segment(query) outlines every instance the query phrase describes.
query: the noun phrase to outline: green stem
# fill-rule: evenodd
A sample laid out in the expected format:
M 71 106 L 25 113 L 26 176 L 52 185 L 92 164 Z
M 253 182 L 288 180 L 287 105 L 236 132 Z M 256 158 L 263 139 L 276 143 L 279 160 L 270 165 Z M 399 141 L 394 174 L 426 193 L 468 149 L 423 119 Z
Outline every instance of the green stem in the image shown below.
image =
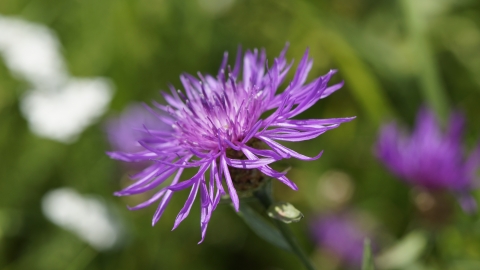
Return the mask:
M 293 233 L 288 225 L 277 219 L 273 219 L 274 223 L 278 228 L 282 235 L 290 246 L 292 250 L 302 262 L 306 269 L 311 270 L 315 270 L 315 268 L 308 257 L 303 251 L 299 245 Z M 254 193 L 255 197 L 257 197 L 262 204 L 265 208 L 267 210 L 274 202 L 271 191 L 271 188 L 269 184 L 266 184 L 267 187 L 262 188 Z
M 291 247 L 293 252 L 297 255 L 302 262 L 306 269 L 313 270 L 315 270 L 315 268 L 311 262 L 310 261 L 310 260 L 303 251 L 298 244 L 295 237 L 292 232 L 289 226 L 281 221 L 277 220 L 274 220 L 275 225 L 277 226 L 287 242 L 288 242 Z
M 436 63 L 433 51 L 427 39 L 427 22 L 424 9 L 419 6 L 420 1 L 412 0 L 402 0 L 401 2 L 404 10 L 407 28 L 409 32 L 409 41 L 412 46 L 417 68 L 418 66 L 418 74 L 422 91 L 429 107 L 434 110 L 438 117 L 443 121 L 447 118 L 449 110 L 449 105 L 447 93 L 442 83 L 441 76 Z

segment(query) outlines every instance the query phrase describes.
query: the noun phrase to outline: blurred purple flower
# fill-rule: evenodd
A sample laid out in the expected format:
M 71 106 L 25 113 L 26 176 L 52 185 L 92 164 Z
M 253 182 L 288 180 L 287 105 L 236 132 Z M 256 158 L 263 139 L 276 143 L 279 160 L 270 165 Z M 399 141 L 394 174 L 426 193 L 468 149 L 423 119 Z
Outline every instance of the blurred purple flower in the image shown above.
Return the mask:
M 168 130 L 146 127 L 142 131 L 146 137 L 138 141 L 143 150 L 136 152 L 114 152 L 108 153 L 112 158 L 129 162 L 153 160 L 155 163 L 132 177 L 136 183 L 114 194 L 118 196 L 127 196 L 153 190 L 163 184 L 167 179 L 171 179 L 170 183 L 162 187 L 148 200 L 130 209 L 134 210 L 143 208 L 160 201 L 152 221 L 152 226 L 159 220 L 174 192 L 190 188 L 190 194 L 175 221 L 174 229 L 187 217 L 198 192 L 200 192 L 202 242 L 213 210 L 217 207 L 220 199 L 226 192 L 222 185 L 224 177 L 230 197 L 236 210 L 239 210 L 239 201 L 236 188 L 252 180 L 261 181 L 265 176 L 275 178 L 295 190 L 297 186 L 282 173 L 272 169 L 268 164 L 282 159 L 295 158 L 302 160 L 314 160 L 319 158 L 321 153 L 314 157 L 307 157 L 281 145 L 277 141 L 302 141 L 312 139 L 354 118 L 295 120 L 291 119 L 308 109 L 319 100 L 326 97 L 342 87 L 343 83 L 326 86 L 334 71 L 315 79 L 310 83 L 304 84 L 313 62 L 306 51 L 299 65 L 293 79 L 282 93 L 276 93 L 294 62 L 288 63 L 285 58 L 286 47 L 270 68 L 266 67 L 266 51 L 247 51 L 243 58 L 242 81 L 239 76 L 242 65 L 242 54 L 239 48 L 233 71 L 227 64 L 229 54 L 225 53 L 220 69 L 216 77 L 198 73 L 198 78 L 185 73 L 180 77 L 185 92 L 170 87 L 171 93 L 162 93 L 169 106 L 162 105 L 154 102 L 154 108 L 148 108 L 158 121 L 172 128 Z M 196 174 L 188 180 L 179 181 L 185 168 L 198 168 Z M 264 119 L 259 118 L 266 112 L 272 112 Z
M 345 213 L 340 214 L 332 214 L 320 217 L 310 223 L 310 229 L 315 241 L 319 247 L 324 248 L 339 257 L 343 263 L 356 267 L 360 266 L 362 262 L 364 242 L 365 238 L 372 238 L 371 233 L 361 226 L 354 217 Z
M 461 141 L 465 119 L 457 113 L 452 116 L 447 131 L 443 134 L 432 111 L 425 109 L 421 109 L 417 117 L 416 125 L 413 133 L 409 136 L 405 134 L 393 123 L 385 125 L 381 130 L 376 149 L 376 153 L 379 159 L 394 173 L 410 184 L 432 190 L 451 190 L 459 197 L 460 203 L 466 212 L 476 211 L 476 202 L 469 193 L 474 187 L 475 175 L 480 166 L 480 146 L 466 159 L 462 150 Z
M 140 103 L 131 103 L 122 113 L 122 114 L 116 117 L 111 117 L 106 124 L 106 129 L 109 141 L 115 151 L 131 152 L 140 151 L 144 149 L 140 144 L 139 141 L 146 139 L 151 136 L 145 131 L 150 129 L 161 130 L 170 130 L 169 126 L 160 121 L 153 115 Z
M 132 103 L 118 116 L 109 118 L 106 123 L 105 128 L 110 144 L 115 151 L 130 152 L 136 152 L 141 151 L 144 149 L 139 142 L 150 137 L 147 131 L 151 129 L 156 130 L 172 130 L 169 126 L 159 120 L 152 114 L 140 103 Z M 136 162 L 126 162 L 123 164 L 129 171 L 138 172 L 151 165 L 154 162 L 150 160 L 143 160 Z

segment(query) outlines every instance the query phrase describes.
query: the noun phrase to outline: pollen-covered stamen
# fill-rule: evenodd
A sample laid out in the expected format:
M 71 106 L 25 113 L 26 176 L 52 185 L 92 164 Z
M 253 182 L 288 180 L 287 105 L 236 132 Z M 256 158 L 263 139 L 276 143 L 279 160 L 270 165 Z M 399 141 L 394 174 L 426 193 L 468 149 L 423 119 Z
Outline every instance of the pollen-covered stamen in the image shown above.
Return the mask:
M 241 192 L 250 191 L 254 190 L 261 186 L 268 177 L 257 169 L 244 169 L 228 166 L 232 181 L 236 190 Z M 246 160 L 247 158 L 243 152 L 228 148 L 226 151 L 226 157 L 234 159 Z M 257 149 L 265 149 L 266 145 L 260 140 L 256 138 L 252 138 L 245 144 L 248 146 Z

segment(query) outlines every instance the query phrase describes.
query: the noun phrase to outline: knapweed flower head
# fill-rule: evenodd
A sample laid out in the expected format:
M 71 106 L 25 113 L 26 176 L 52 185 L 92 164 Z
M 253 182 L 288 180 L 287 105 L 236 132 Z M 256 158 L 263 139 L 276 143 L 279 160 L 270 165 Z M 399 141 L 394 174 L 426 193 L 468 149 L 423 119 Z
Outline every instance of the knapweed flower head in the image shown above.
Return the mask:
M 156 129 L 145 125 L 143 132 L 147 136 L 137 142 L 144 148 L 136 152 L 112 152 L 108 154 L 113 158 L 129 162 L 154 161 L 152 165 L 132 177 L 135 182 L 130 186 L 116 193 L 120 197 L 156 190 L 151 198 L 131 209 L 140 209 L 158 202 L 158 206 L 152 221 L 152 226 L 159 220 L 173 194 L 184 189 L 190 189 L 190 193 L 183 207 L 175 220 L 174 229 L 186 218 L 198 193 L 200 198 L 202 242 L 209 221 L 222 196 L 228 193 L 235 209 L 239 210 L 239 200 L 237 192 L 256 188 L 267 178 L 275 178 L 295 190 L 298 188 L 284 173 L 272 169 L 269 164 L 282 159 L 294 158 L 302 160 L 314 160 L 320 158 L 321 152 L 315 157 L 305 156 L 277 142 L 286 141 L 294 142 L 312 139 L 354 118 L 296 120 L 292 118 L 305 111 L 321 99 L 340 89 L 343 83 L 327 85 L 335 71 L 331 71 L 309 83 L 305 83 L 313 62 L 308 56 L 308 49 L 303 57 L 292 80 L 281 93 L 277 93 L 293 63 L 287 63 L 285 57 L 287 46 L 274 61 L 271 66 L 267 67 L 266 54 L 264 50 L 247 51 L 243 57 L 240 48 L 233 69 L 227 66 L 228 54 L 225 53 L 220 69 L 216 77 L 197 73 L 198 78 L 188 74 L 181 75 L 180 79 L 183 85 L 183 91 L 170 86 L 170 93 L 162 93 L 168 105 L 164 105 L 153 102 L 153 108 L 147 107 L 158 120 L 166 125 L 168 129 Z M 196 168 L 196 174 L 188 180 L 180 180 L 185 168 Z M 262 120 L 262 115 L 267 112 L 271 114 Z
M 393 122 L 382 127 L 376 147 L 376 155 L 392 172 L 411 185 L 419 186 L 428 190 L 451 190 L 459 197 L 460 202 L 465 211 L 469 212 L 476 209 L 476 203 L 469 193 L 475 187 L 476 173 L 480 166 L 480 146 L 466 158 L 462 146 L 462 138 L 464 119 L 459 113 L 452 115 L 448 129 L 443 133 L 433 112 L 427 109 L 421 109 L 418 114 L 415 127 L 411 135 L 408 135 Z
M 360 266 L 362 262 L 364 243 L 365 238 L 372 239 L 373 236 L 371 231 L 369 231 L 365 225 L 360 223 L 360 219 L 355 215 L 347 213 L 337 213 L 318 217 L 310 223 L 310 229 L 313 239 L 318 246 L 330 253 L 332 253 L 345 264 L 355 267 Z M 375 243 L 373 243 L 374 249 L 375 247 Z

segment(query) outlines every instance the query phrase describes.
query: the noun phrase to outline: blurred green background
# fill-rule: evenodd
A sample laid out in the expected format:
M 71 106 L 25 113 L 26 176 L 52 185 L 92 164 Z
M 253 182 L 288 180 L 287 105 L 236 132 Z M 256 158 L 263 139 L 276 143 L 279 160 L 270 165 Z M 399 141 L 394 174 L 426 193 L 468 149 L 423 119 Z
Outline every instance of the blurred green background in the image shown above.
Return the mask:
M 97 123 L 88 127 L 75 142 L 65 144 L 33 135 L 20 111 L 19 99 L 29 88 L 28 83 L 13 74 L 0 57 L 0 269 L 302 269 L 294 255 L 270 245 L 253 233 L 228 205 L 219 205 L 210 222 L 205 242 L 197 246 L 200 239 L 198 201 L 185 223 L 171 233 L 174 219 L 183 204 L 188 192 L 176 194 L 157 226 L 151 228 L 151 218 L 155 207 L 129 212 L 124 205 L 134 205 L 138 198 L 116 198 L 111 194 L 128 183 L 125 167 L 104 155 L 110 148 L 104 132 L 105 119 L 118 113 L 132 101 L 162 100 L 158 90 L 167 88 L 169 82 L 180 88 L 179 76 L 180 72 L 216 74 L 225 50 L 234 55 L 239 44 L 246 48 L 265 48 L 271 62 L 288 41 L 291 45 L 286 57 L 299 61 L 308 46 L 315 62 L 309 79 L 323 75 L 330 69 L 340 69 L 333 81 L 345 80 L 344 88 L 319 103 L 298 118 L 320 118 L 358 116 L 355 120 L 310 141 L 292 145 L 294 149 L 310 157 L 325 149 L 322 159 L 311 162 L 291 161 L 289 177 L 299 185 L 297 193 L 275 182 L 276 198 L 295 204 L 307 217 L 292 226 L 300 241 L 320 269 L 340 269 L 344 267 L 316 247 L 308 232 L 308 222 L 322 213 L 353 211 L 370 220 L 379 236 L 380 255 L 396 246 L 404 249 L 379 266 L 388 269 L 480 269 L 480 220 L 478 215 L 466 216 L 452 198 L 453 216 L 446 222 L 427 222 L 415 203 L 416 193 L 389 173 L 373 156 L 372 150 L 380 123 L 394 119 L 411 126 L 419 106 L 428 105 L 445 121 L 452 110 L 459 109 L 468 117 L 464 148 L 471 149 L 480 137 L 480 9 L 480 0 L 401 0 L 397 1 L 345 0 L 310 1 L 274 0 L 5 0 L 0 2 L 0 16 L 13 16 L 49 27 L 58 37 L 68 70 L 75 77 L 106 77 L 112 81 L 115 91 L 109 109 Z M 122 227 L 122 240 L 112 249 L 98 251 L 72 233 L 50 222 L 42 212 L 42 198 L 49 190 L 67 186 L 84 195 L 94 195 L 105 203 Z

